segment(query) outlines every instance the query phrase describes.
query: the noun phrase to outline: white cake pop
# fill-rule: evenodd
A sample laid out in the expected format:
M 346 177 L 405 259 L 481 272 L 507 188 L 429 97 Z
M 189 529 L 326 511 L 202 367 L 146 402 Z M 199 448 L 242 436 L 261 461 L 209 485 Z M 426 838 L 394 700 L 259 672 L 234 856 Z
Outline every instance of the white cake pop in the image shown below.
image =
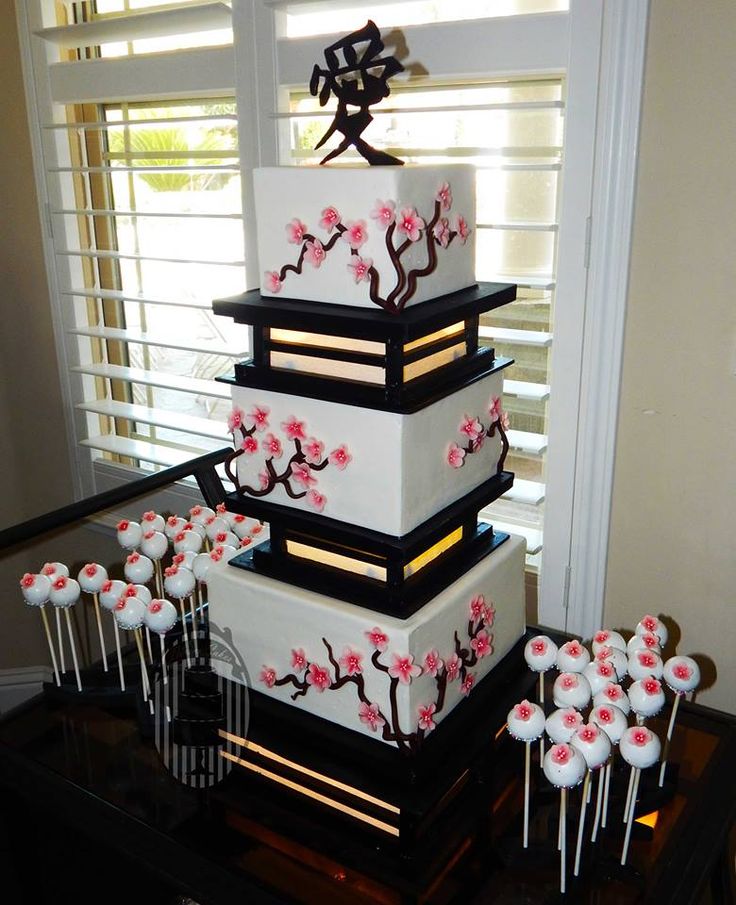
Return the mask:
M 126 586 L 126 590 L 124 596 L 129 597 L 135 596 L 143 602 L 145 606 L 148 606 L 152 599 L 151 591 L 144 585 L 131 583 Z
M 650 675 L 658 679 L 662 677 L 663 671 L 663 664 L 660 656 L 656 653 L 650 650 L 637 650 L 628 659 L 628 670 L 629 674 L 633 680 L 640 680 Z
M 165 578 L 164 582 L 166 593 L 170 596 L 176 599 L 182 599 L 188 597 L 193 591 L 195 587 L 195 579 L 193 573 L 189 570 L 173 566 L 165 569 Z
M 571 707 L 566 709 L 557 709 L 545 720 L 545 729 L 552 742 L 557 744 L 569 743 L 576 731 L 584 722 L 581 714 L 575 708 Z
M 230 529 L 237 536 L 239 540 L 250 539 L 250 527 L 248 518 L 239 514 L 235 514 L 231 524 Z
M 165 526 L 165 519 L 153 510 L 144 512 L 141 518 L 141 524 L 144 534 L 151 531 L 155 531 L 160 533 L 164 532 Z
M 626 653 L 626 642 L 621 634 L 613 630 L 602 629 L 593 636 L 592 643 L 593 654 L 597 654 L 599 649 L 604 646 L 614 648 Z
M 141 552 L 152 560 L 155 561 L 162 559 L 166 554 L 168 547 L 168 540 L 165 534 L 155 528 L 144 533 L 140 545 Z
M 192 570 L 196 580 L 206 584 L 208 572 L 213 560 L 211 554 L 205 553 L 200 553 L 195 556 L 192 565 Z
M 552 746 L 545 755 L 543 765 L 545 776 L 554 787 L 567 789 L 577 786 L 582 780 L 587 769 L 584 757 L 569 744 L 558 744 Z
M 640 635 L 634 634 L 627 644 L 627 654 L 630 656 L 638 650 L 647 649 L 661 655 L 661 648 L 658 636 L 652 633 L 645 633 Z
M 556 707 L 560 708 L 573 707 L 580 709 L 586 707 L 591 698 L 591 691 L 589 683 L 584 675 L 573 673 L 562 673 L 556 678 L 553 688 L 553 700 Z
M 168 632 L 176 623 L 179 617 L 176 608 L 170 601 L 162 599 L 153 599 L 146 608 L 144 619 L 146 625 L 152 632 L 162 635 Z
M 193 532 L 199 535 L 204 542 L 206 535 L 206 530 L 204 525 L 195 523 L 188 520 L 182 527 L 182 531 L 189 532 Z
M 199 553 L 202 547 L 202 537 L 194 530 L 184 530 L 175 535 L 173 542 L 174 549 L 176 553 L 191 552 L 195 554 Z
M 21 591 L 24 599 L 27 605 L 35 607 L 42 607 L 48 602 L 51 588 L 51 580 L 47 575 L 39 574 L 25 573 L 20 580 Z
M 69 570 L 67 566 L 59 562 L 48 562 L 44 564 L 40 573 L 48 577 L 53 581 L 54 577 L 65 576 L 69 576 Z
M 136 597 L 122 597 L 115 606 L 114 613 L 116 621 L 121 628 L 127 631 L 134 631 L 143 625 L 146 608 L 145 604 Z
M 150 558 L 137 552 L 134 552 L 128 556 L 124 565 L 124 574 L 126 579 L 130 582 L 140 584 L 144 584 L 152 579 L 154 572 L 154 564 Z
M 200 505 L 196 505 L 189 510 L 189 521 L 197 525 L 205 525 L 207 520 L 216 514 L 211 508 Z
M 659 758 L 661 751 L 661 744 L 658 737 L 646 727 L 640 726 L 629 727 L 623 734 L 620 743 L 621 755 L 628 764 L 638 769 L 645 769 L 652 766 Z
M 212 560 L 216 562 L 223 561 L 227 562 L 240 551 L 233 546 L 229 545 L 219 545 L 214 547 L 210 553 Z
M 645 615 L 635 628 L 635 634 L 640 635 L 651 633 L 656 635 L 662 648 L 667 645 L 668 637 L 668 631 L 664 623 L 658 617 L 651 615 Z
M 600 691 L 594 695 L 593 702 L 593 706 L 596 707 L 607 704 L 616 706 L 627 716 L 630 711 L 630 703 L 627 695 L 621 685 L 610 682 Z
M 560 647 L 557 654 L 556 663 L 558 669 L 563 673 L 582 673 L 590 661 L 590 655 L 587 649 L 577 640 L 571 640 Z
M 187 523 L 186 520 L 178 516 L 172 515 L 166 520 L 164 532 L 168 539 L 172 540 L 175 535 L 182 531 L 184 527 Z
M 507 724 L 509 733 L 514 739 L 526 742 L 538 739 L 544 731 L 545 725 L 544 712 L 540 706 L 527 700 L 523 700 L 509 711 L 507 718 Z
M 235 534 L 229 530 L 224 532 L 219 532 L 211 539 L 213 544 L 217 546 L 231 546 L 235 548 L 239 547 L 240 542 Z
M 221 533 L 226 533 L 230 531 L 230 525 L 225 519 L 219 516 L 215 516 L 208 519 L 205 525 L 206 537 L 212 542 L 214 542 L 216 536 Z
M 589 770 L 597 769 L 604 765 L 610 757 L 612 745 L 608 735 L 596 724 L 592 722 L 580 726 L 574 734 L 570 743 L 575 749 L 581 753 Z
M 82 590 L 87 593 L 95 594 L 99 594 L 103 586 L 108 579 L 107 571 L 102 565 L 95 563 L 88 563 L 79 571 L 77 580 Z
M 622 680 L 626 677 L 628 670 L 628 658 L 625 651 L 611 646 L 604 645 L 599 647 L 594 656 L 595 661 L 610 662 L 615 669 L 618 681 Z
M 671 689 L 679 694 L 688 693 L 695 690 L 700 683 L 701 677 L 699 666 L 693 658 L 685 656 L 673 656 L 664 663 L 663 676 L 666 683 Z
M 101 588 L 99 595 L 100 604 L 108 611 L 113 611 L 118 601 L 125 591 L 126 587 L 126 583 L 120 580 L 112 580 L 108 579 Z
M 126 549 L 134 549 L 139 545 L 143 535 L 143 530 L 140 524 L 131 520 L 123 519 L 117 525 L 117 538 L 120 545 Z
M 618 744 L 624 732 L 628 726 L 628 721 L 623 711 L 616 706 L 607 704 L 594 707 L 590 715 L 590 720 L 600 727 L 609 737 L 613 745 Z
M 176 553 L 172 558 L 172 565 L 192 571 L 194 561 L 198 555 L 204 555 L 196 553 L 192 551 Z
M 229 527 L 232 527 L 236 513 L 227 510 L 224 503 L 221 503 L 216 506 L 216 517 L 223 519 L 227 523 Z
M 530 669 L 535 672 L 545 672 L 555 665 L 558 649 L 557 645 L 548 636 L 542 635 L 538 635 L 528 641 L 525 646 L 524 653 L 525 660 Z
M 610 661 L 602 660 L 604 661 L 593 661 L 586 666 L 583 674 L 588 681 L 591 689 L 591 694 L 594 696 L 598 693 L 608 684 L 615 681 L 617 677 L 616 671 L 613 665 Z
M 66 608 L 70 607 L 77 603 L 80 596 L 81 590 L 79 583 L 74 579 L 67 576 L 58 575 L 51 583 L 49 595 L 49 600 L 55 607 Z
M 665 696 L 660 682 L 652 676 L 632 683 L 628 690 L 628 694 L 632 710 L 641 718 L 647 718 L 656 715 L 663 708 L 665 701 Z

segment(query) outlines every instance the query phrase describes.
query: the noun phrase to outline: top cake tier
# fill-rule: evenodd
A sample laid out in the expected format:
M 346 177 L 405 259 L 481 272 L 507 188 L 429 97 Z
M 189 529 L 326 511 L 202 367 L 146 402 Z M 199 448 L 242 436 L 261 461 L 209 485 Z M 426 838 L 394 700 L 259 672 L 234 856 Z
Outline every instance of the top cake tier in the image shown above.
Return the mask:
M 391 313 L 470 286 L 475 282 L 475 195 L 473 166 L 465 165 L 432 165 L 428 166 L 336 167 L 271 167 L 256 169 L 254 175 L 261 294 L 366 308 L 379 307 Z

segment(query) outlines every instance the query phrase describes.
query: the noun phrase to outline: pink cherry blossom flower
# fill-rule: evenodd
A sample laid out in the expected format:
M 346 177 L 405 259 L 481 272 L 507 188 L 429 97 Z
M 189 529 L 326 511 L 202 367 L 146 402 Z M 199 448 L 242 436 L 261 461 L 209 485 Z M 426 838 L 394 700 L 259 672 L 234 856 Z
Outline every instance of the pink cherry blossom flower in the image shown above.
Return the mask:
M 244 417 L 244 413 L 242 409 L 238 407 L 234 407 L 228 416 L 227 423 L 229 432 L 233 433 L 242 427 Z
M 243 440 L 240 447 L 247 455 L 252 455 L 258 451 L 258 443 L 254 436 L 248 434 Z
M 373 647 L 380 652 L 384 652 L 387 648 L 389 640 L 388 636 L 377 626 L 363 633 Z
M 466 453 L 467 452 L 452 441 L 448 449 L 447 456 L 447 461 L 450 466 L 454 468 L 459 468 L 463 466 Z
M 261 471 L 258 475 L 259 484 L 261 489 L 265 490 L 270 487 L 271 481 L 270 476 L 267 471 Z
M 224 503 L 219 503 L 216 507 L 216 511 L 217 513 L 222 515 L 223 514 L 227 511 L 226 507 Z
M 128 583 L 125 588 L 122 596 L 126 598 L 133 597 L 137 597 L 137 590 L 134 584 Z M 174 567 L 174 571 L 173 574 L 177 574 L 178 568 Z M 165 572 L 166 575 L 166 569 Z
M 562 688 L 566 690 L 570 690 L 578 687 L 579 683 L 577 675 L 573 673 L 564 673 L 559 676 L 559 680 Z
M 325 229 L 328 233 L 332 231 L 334 227 L 338 225 L 341 220 L 341 216 L 337 209 L 333 206 L 328 206 L 322 210 L 319 224 L 321 228 Z
M 184 553 L 177 553 L 172 558 L 172 563 L 177 566 L 179 566 L 186 561 L 186 557 Z M 175 541 L 179 542 L 185 537 L 184 532 L 175 537 Z
M 348 269 L 352 271 L 355 283 L 357 284 L 362 281 L 369 282 L 371 277 L 370 270 L 373 265 L 373 259 L 366 257 L 364 258 L 358 255 L 352 255 L 347 264 Z
M 393 663 L 388 669 L 389 675 L 393 678 L 398 679 L 401 684 L 410 684 L 412 679 L 420 675 L 422 671 L 420 666 L 414 664 L 412 654 L 401 655 L 395 653 L 393 656 Z
M 326 258 L 326 252 L 321 242 L 316 238 L 312 241 L 307 241 L 305 247 L 304 260 L 314 268 L 318 269 Z
M 461 685 L 461 691 L 463 695 L 468 696 L 473 687 L 475 682 L 475 677 L 473 673 L 468 673 L 465 678 Z
M 681 662 L 674 665 L 673 672 L 674 676 L 682 681 L 688 681 L 692 675 L 692 669 L 685 663 Z
M 306 440 L 305 423 L 302 421 L 298 420 L 295 416 L 291 415 L 283 422 L 281 424 L 282 429 L 289 440 Z
M 68 583 L 68 578 L 65 576 L 58 576 L 54 581 L 51 586 L 56 590 L 61 590 L 65 589 Z
M 310 663 L 306 678 L 307 683 L 311 685 L 321 694 L 331 683 L 329 672 L 326 668 L 314 663 Z
M 137 563 L 140 559 L 140 554 L 136 551 L 131 554 L 127 556 L 126 562 L 129 564 L 133 564 Z M 180 536 L 183 538 L 183 535 Z M 176 537 L 179 539 L 179 536 Z
M 436 705 L 433 703 L 418 707 L 419 719 L 418 724 L 419 728 L 428 732 L 435 728 L 435 723 L 432 718 L 436 710 Z
M 287 236 L 287 241 L 291 244 L 300 244 L 302 241 L 307 230 L 307 226 L 297 218 L 294 218 L 287 224 L 285 228 Z
M 613 649 L 609 646 L 603 645 L 605 646 L 600 647 L 594 658 L 599 661 L 604 661 L 611 658 L 613 655 Z
M 190 508 L 189 512 L 190 518 L 194 518 L 202 514 L 203 508 L 201 505 L 195 505 L 194 507 Z M 156 513 L 151 512 L 151 513 L 144 513 L 144 519 L 148 516 L 150 516 L 149 520 L 152 520 Z
M 641 636 L 642 643 L 646 646 L 645 647 L 651 650 L 652 649 L 659 646 L 659 637 L 652 633 L 646 633 Z
M 589 723 L 580 728 L 578 732 L 578 736 L 583 742 L 590 743 L 595 742 L 599 735 L 599 731 L 595 724 Z
M 609 662 L 605 661 L 599 661 L 597 665 L 596 670 L 597 674 L 603 678 L 611 678 L 615 677 L 615 671 L 613 667 Z
M 339 659 L 339 664 L 345 670 L 348 675 L 354 675 L 362 673 L 362 662 L 363 654 L 350 648 L 345 648 L 343 655 Z
M 485 607 L 484 616 L 484 620 L 488 628 L 492 628 L 495 618 L 495 608 L 491 602 Z
M 569 708 L 562 713 L 562 721 L 565 727 L 572 729 L 576 728 L 584 722 L 582 716 L 578 711 L 573 708 Z
M 661 685 L 659 681 L 652 677 L 642 680 L 642 687 L 646 694 L 651 695 L 656 695 L 660 693 L 661 689 Z
M 258 523 L 251 528 L 250 533 L 252 537 L 262 532 L 264 526 L 262 523 Z
M 305 653 L 303 649 L 299 648 L 300 649 L 292 649 L 291 654 L 291 667 L 297 671 L 295 672 L 300 672 L 306 669 L 308 661 Z
M 569 656 L 576 659 L 582 655 L 584 650 L 581 644 L 576 640 L 572 640 L 562 645 L 562 651 Z
M 460 214 L 457 218 L 456 231 L 460 242 L 464 245 L 470 234 L 470 229 L 465 219 Z
M 642 668 L 653 669 L 656 665 L 657 659 L 655 654 L 648 650 L 638 652 L 638 660 Z
M 306 488 L 308 488 L 316 484 L 317 482 L 316 478 L 314 478 L 308 465 L 303 463 L 295 463 L 297 462 L 291 464 L 291 475 L 296 482 Z
M 273 434 L 269 432 L 261 442 L 262 449 L 273 459 L 277 459 L 281 458 L 283 451 L 281 441 Z
M 410 241 L 415 242 L 419 240 L 421 236 L 421 231 L 425 226 L 424 220 L 419 216 L 414 208 L 406 208 L 401 211 L 399 218 L 396 220 L 398 232 L 406 234 Z
M 316 490 L 312 489 L 307 493 L 306 500 L 307 504 L 316 511 L 320 512 L 323 511 L 327 502 L 327 497 L 323 494 Z
M 603 691 L 604 695 L 613 703 L 614 703 L 622 698 L 624 693 L 622 688 L 620 685 L 613 683 L 608 683 Z
M 446 661 L 445 665 L 448 683 L 456 680 L 459 674 L 461 662 L 457 654 L 453 653 L 450 658 Z
M 117 523 L 116 528 L 118 532 L 123 532 L 128 530 L 130 523 L 128 520 L 124 519 Z M 44 572 L 50 575 L 55 571 L 53 567 L 48 563 L 44 568 Z M 47 569 L 50 569 L 50 571 L 46 572 Z
M 641 622 L 646 631 L 650 633 L 655 633 L 656 629 L 658 625 L 659 621 L 655 616 L 650 615 L 646 615 L 642 618 Z
M 540 638 L 533 640 L 531 646 L 532 653 L 536 656 L 542 656 L 546 653 L 547 647 L 547 642 Z
M 361 702 L 358 713 L 361 722 L 369 726 L 374 732 L 385 724 L 385 721 L 381 715 L 377 704 L 369 704 Z
M 550 757 L 553 762 L 561 766 L 567 764 L 573 755 L 571 747 L 565 744 L 559 744 L 553 746 L 550 750 Z
M 255 427 L 256 431 L 261 432 L 265 430 L 269 425 L 268 416 L 270 412 L 270 407 L 263 405 L 254 405 L 249 413 L 245 415 L 244 423 L 249 431 Z
M 264 276 L 265 286 L 266 290 L 275 294 L 280 292 L 282 287 L 282 282 L 278 272 L 276 271 L 265 271 Z
M 594 640 L 597 644 L 605 645 L 610 637 L 610 632 L 603 630 L 595 634 L 593 641 Z
M 324 450 L 324 444 L 320 441 L 312 437 L 309 437 L 302 446 L 302 451 L 308 464 L 316 465 L 320 463 Z
M 272 688 L 274 686 L 277 676 L 275 669 L 263 665 L 259 678 L 260 681 L 265 684 L 268 688 Z
M 97 574 L 98 568 L 97 564 L 87 564 L 84 568 L 85 575 L 91 578 Z
M 433 649 L 426 654 L 424 660 L 424 672 L 436 678 L 437 672 L 443 667 L 443 662 L 437 649 Z
M 252 541 L 253 540 L 249 537 L 244 537 L 240 542 L 239 546 L 240 548 L 244 548 L 250 545 Z
M 46 563 L 41 570 L 41 574 L 46 576 L 50 576 L 54 574 L 56 570 L 55 564 L 50 563 Z M 129 524 L 126 520 L 125 524 L 126 528 L 121 529 L 119 523 L 117 527 L 117 530 L 126 530 Z
M 643 747 L 650 743 L 652 739 L 651 733 L 645 727 L 638 727 L 631 734 L 631 740 L 633 744 Z
M 352 456 L 350 455 L 346 445 L 342 444 L 329 454 L 329 462 L 341 471 L 345 469 L 352 459 Z
M 444 217 L 439 219 L 433 228 L 433 236 L 443 249 L 448 247 L 450 239 L 450 229 L 448 219 Z
M 528 700 L 525 699 L 513 707 L 514 713 L 517 719 L 524 721 L 528 721 L 534 711 L 533 706 Z
M 484 617 L 485 599 L 484 595 L 480 594 L 474 597 L 470 602 L 469 608 L 473 627 L 474 629 Z
M 466 414 L 463 419 L 458 429 L 460 433 L 464 434 L 472 441 L 476 440 L 484 430 L 480 420 Z
M 434 199 L 439 202 L 443 211 L 449 210 L 452 204 L 452 196 L 451 189 L 448 183 L 444 182 L 439 188 Z
M 488 634 L 485 630 L 481 630 L 476 637 L 471 640 L 470 645 L 479 659 L 490 655 L 493 651 L 492 641 L 493 637 L 488 635 Z
M 489 408 L 489 414 L 492 422 L 498 421 L 500 417 L 502 409 L 501 398 L 497 396 L 493 396 Z
M 389 225 L 394 222 L 396 216 L 395 209 L 395 203 L 390 200 L 384 202 L 377 199 L 375 206 L 370 213 L 370 217 L 375 220 L 379 229 L 386 230 Z
M 613 711 L 610 708 L 602 706 L 597 709 L 596 714 L 601 723 L 608 724 L 613 723 L 614 717 Z
M 341 238 L 349 244 L 352 249 L 358 249 L 368 240 L 368 234 L 365 220 L 359 220 L 355 221 L 350 221 L 345 224 L 345 231 L 341 234 Z

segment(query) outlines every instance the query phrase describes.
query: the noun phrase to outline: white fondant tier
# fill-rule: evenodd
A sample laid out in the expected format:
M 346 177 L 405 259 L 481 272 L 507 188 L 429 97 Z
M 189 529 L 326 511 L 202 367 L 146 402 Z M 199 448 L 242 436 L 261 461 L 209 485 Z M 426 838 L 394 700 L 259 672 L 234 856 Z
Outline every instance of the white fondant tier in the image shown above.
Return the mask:
M 475 279 L 475 179 L 471 165 L 457 165 L 349 167 L 268 167 L 254 170 L 261 294 L 362 307 L 375 307 L 370 291 L 399 309 L 474 285 Z M 431 271 L 413 276 L 413 271 Z
M 252 688 L 290 705 L 392 745 L 397 743 L 395 736 L 432 731 L 494 667 L 522 635 L 525 628 L 524 573 L 525 541 L 513 536 L 407 620 L 388 616 L 221 563 L 213 564 L 208 576 L 211 631 L 215 638 L 230 630 L 237 655 L 244 662 Z M 231 664 L 213 657 L 213 668 L 228 679 L 234 678 Z
M 499 370 L 412 414 L 399 414 L 245 387 L 233 387 L 234 416 L 241 426 L 234 430 L 235 448 L 244 450 L 232 463 L 245 498 L 254 497 L 336 519 L 395 536 L 404 535 L 494 475 L 503 449 L 499 427 L 488 435 L 494 420 L 502 417 L 499 400 L 502 395 L 503 375 Z M 481 447 L 472 452 L 467 451 L 482 430 Z M 307 457 L 305 462 L 292 461 L 300 448 Z

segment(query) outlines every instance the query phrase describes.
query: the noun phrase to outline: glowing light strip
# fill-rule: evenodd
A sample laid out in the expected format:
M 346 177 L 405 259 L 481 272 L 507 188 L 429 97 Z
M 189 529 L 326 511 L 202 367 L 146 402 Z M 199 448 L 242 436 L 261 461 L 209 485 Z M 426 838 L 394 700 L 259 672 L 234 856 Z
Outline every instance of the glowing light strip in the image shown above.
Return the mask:
M 428 549 L 418 556 L 404 567 L 404 577 L 408 577 L 420 570 L 433 560 L 460 541 L 463 535 L 463 527 L 461 526 L 454 531 L 447 535 Z
M 464 322 L 457 322 L 425 336 L 405 344 L 403 347 L 404 352 L 408 352 L 443 338 L 449 337 L 462 332 L 465 326 Z
M 342 570 L 372 578 L 383 582 L 387 581 L 387 571 L 385 567 L 379 566 L 356 559 L 287 539 L 286 546 L 287 553 L 295 556 L 338 568 Z
M 376 366 L 293 353 L 273 350 L 270 354 L 270 363 L 272 368 L 276 368 L 304 373 L 357 380 L 368 383 L 381 385 L 385 384 L 385 368 Z
M 274 341 L 285 342 L 299 346 L 316 346 L 332 348 L 336 350 L 361 352 L 381 355 L 385 354 L 385 343 L 347 337 L 335 336 L 277 328 L 270 328 L 270 338 Z
M 451 347 L 427 356 L 417 361 L 404 366 L 403 371 L 403 377 L 405 382 L 412 380 L 451 362 L 467 354 L 467 343 L 464 341 Z

